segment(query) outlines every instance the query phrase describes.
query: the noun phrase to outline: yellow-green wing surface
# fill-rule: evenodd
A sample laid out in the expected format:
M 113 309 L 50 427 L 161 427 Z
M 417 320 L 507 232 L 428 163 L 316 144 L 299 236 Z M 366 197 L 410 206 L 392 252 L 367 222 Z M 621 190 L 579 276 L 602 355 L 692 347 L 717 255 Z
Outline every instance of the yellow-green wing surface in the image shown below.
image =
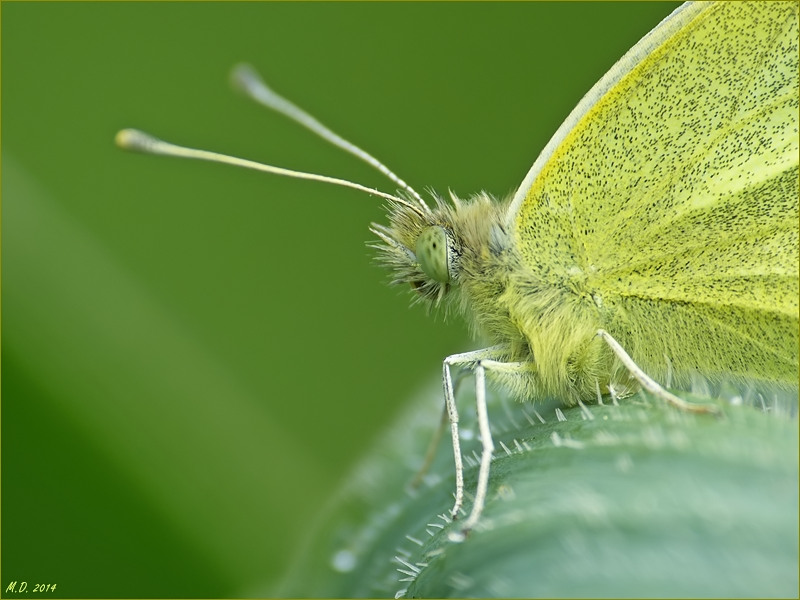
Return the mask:
M 798 350 L 798 21 L 798 2 L 722 2 L 686 4 L 666 19 L 616 64 L 579 104 L 533 166 L 512 203 L 509 218 L 523 263 L 547 284 L 581 290 L 597 309 L 601 323 L 645 369 L 656 375 L 672 368 L 679 376 L 694 371 L 797 382 Z

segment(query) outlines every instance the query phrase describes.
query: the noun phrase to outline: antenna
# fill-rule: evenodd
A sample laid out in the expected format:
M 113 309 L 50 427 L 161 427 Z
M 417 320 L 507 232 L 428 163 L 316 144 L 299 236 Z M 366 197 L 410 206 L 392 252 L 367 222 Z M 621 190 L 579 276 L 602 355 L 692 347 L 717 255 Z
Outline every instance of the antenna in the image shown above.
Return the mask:
M 214 152 L 191 148 L 170 143 L 162 140 L 136 129 L 122 129 L 115 135 L 115 143 L 122 149 L 150 154 L 193 159 L 225 164 L 288 177 L 322 182 L 350 188 L 378 196 L 407 207 L 420 215 L 424 216 L 421 208 L 404 199 L 349 181 L 323 175 L 291 170 Z
M 408 184 L 377 159 L 365 151 L 346 140 L 325 126 L 312 116 L 268 87 L 261 77 L 249 64 L 239 64 L 232 69 L 231 76 L 231 81 L 234 86 L 254 101 L 285 116 L 310 130 L 315 134 L 337 147 L 353 155 L 376 169 L 398 186 L 412 196 L 426 213 L 431 213 L 430 209 L 419 194 Z

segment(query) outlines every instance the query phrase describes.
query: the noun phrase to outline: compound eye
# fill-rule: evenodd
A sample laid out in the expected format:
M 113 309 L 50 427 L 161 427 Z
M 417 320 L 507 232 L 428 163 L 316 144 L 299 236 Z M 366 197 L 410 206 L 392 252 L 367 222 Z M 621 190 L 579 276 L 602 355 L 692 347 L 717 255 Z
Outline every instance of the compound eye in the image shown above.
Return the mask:
M 442 283 L 450 282 L 449 261 L 449 253 L 448 236 L 446 230 L 440 226 L 431 226 L 424 229 L 420 234 L 416 243 L 416 257 L 423 272 L 433 280 Z

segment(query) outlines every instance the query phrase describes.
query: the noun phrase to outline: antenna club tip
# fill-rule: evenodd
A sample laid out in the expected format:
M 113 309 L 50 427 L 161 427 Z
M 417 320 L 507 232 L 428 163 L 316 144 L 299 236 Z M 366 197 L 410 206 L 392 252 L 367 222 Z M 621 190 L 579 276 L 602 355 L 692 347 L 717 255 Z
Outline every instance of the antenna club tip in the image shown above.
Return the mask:
M 245 95 L 264 103 L 264 100 L 257 100 L 265 95 L 275 95 L 255 68 L 249 64 L 245 63 L 239 63 L 233 67 L 230 73 L 230 83 L 233 88 Z
M 157 141 L 154 137 L 139 130 L 130 128 L 126 128 L 117 132 L 114 139 L 116 145 L 120 148 L 133 151 L 147 151 Z
M 252 84 L 248 82 L 260 79 L 259 75 L 251 65 L 247 63 L 238 63 L 231 69 L 230 76 L 231 85 L 238 90 L 245 90 Z

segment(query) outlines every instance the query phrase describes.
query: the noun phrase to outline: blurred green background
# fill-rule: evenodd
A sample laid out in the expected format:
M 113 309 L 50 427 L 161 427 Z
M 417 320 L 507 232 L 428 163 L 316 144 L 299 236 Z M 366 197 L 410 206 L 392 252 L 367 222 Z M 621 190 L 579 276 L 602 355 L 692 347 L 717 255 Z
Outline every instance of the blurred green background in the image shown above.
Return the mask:
M 385 162 L 419 190 L 510 193 L 580 96 L 633 44 L 675 6 L 661 3 L 12 3 L 2 5 L 2 590 L 14 581 L 58 584 L 51 597 L 196 597 L 248 595 L 284 573 L 304 529 L 361 453 L 398 413 L 407 397 L 439 375 L 442 357 L 474 346 L 457 320 L 445 323 L 409 306 L 407 291 L 390 288 L 366 247 L 368 222 L 382 220 L 381 202 L 353 191 L 205 164 L 128 154 L 114 148 L 113 135 L 121 127 L 139 127 L 170 140 L 344 178 L 392 191 L 379 174 L 278 116 L 267 113 L 231 91 L 226 79 L 231 65 L 244 59 L 257 67 L 273 87 Z

